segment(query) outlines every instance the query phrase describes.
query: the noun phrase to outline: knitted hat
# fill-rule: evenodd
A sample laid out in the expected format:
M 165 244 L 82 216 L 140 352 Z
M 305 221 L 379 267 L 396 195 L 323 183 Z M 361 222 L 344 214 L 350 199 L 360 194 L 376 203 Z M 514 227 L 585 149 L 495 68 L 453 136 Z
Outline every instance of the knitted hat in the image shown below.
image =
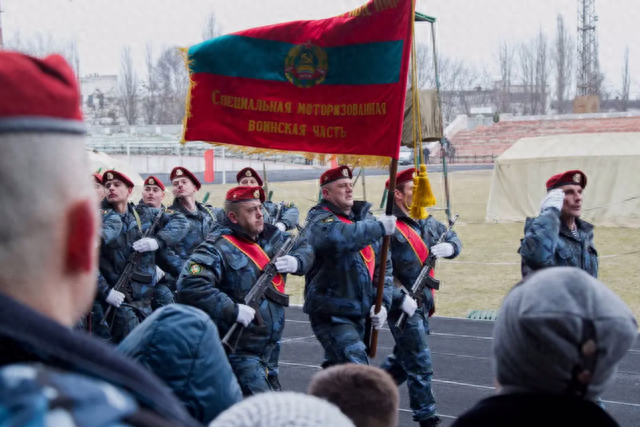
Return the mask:
M 599 397 L 614 378 L 618 364 L 635 342 L 638 332 L 637 322 L 628 306 L 604 284 L 580 269 L 569 267 L 554 267 L 541 270 L 529 276 L 509 293 L 504 300 L 494 328 L 493 338 L 496 378 L 506 391 L 510 388 L 552 394 L 570 394 L 592 399 Z
M 320 398 L 299 393 L 289 392 L 267 392 L 250 397 L 228 409 L 212 422 L 208 427 L 354 427 L 353 423 L 334 405 Z

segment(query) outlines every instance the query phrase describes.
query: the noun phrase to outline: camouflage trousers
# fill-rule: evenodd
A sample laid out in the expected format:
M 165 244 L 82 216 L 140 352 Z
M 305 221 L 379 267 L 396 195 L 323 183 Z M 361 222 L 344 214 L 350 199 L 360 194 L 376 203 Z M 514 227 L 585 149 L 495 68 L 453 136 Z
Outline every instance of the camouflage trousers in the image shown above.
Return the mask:
M 351 363 L 369 365 L 366 347 L 364 343 L 365 325 L 365 319 L 317 315 L 309 315 L 311 326 L 314 333 L 325 351 L 324 360 L 322 367 L 325 368 L 338 364 Z
M 150 297 L 143 300 L 127 303 L 122 305 L 115 310 L 115 314 L 113 318 L 111 331 L 112 337 L 112 343 L 118 344 L 146 318 L 152 313 L 151 302 L 151 298 Z
M 269 357 L 267 366 L 268 370 L 268 376 L 278 376 L 279 372 L 279 360 L 281 349 L 281 343 L 279 340 L 274 346 Z
M 396 308 L 391 310 L 388 321 L 395 343 L 393 354 L 387 357 L 381 368 L 390 374 L 399 386 L 406 381 L 408 386 L 410 401 L 410 406 L 413 412 L 414 421 L 419 422 L 435 416 L 436 411 L 435 398 L 432 388 L 433 369 L 427 339 L 429 332 L 429 325 L 428 320 L 423 314 L 425 308 L 420 309 L 407 321 L 404 331 L 400 331 L 395 325 L 402 312 Z
M 175 302 L 174 295 L 168 286 L 163 284 L 159 284 L 155 286 L 153 295 L 152 304 L 152 310 L 156 310 L 162 307 L 167 306 Z
M 264 355 L 260 356 L 253 354 L 231 354 L 227 357 L 237 379 L 244 397 L 246 397 L 264 392 L 273 391 L 273 389 L 267 378 L 268 364 L 269 357 L 272 352 L 270 347 Z

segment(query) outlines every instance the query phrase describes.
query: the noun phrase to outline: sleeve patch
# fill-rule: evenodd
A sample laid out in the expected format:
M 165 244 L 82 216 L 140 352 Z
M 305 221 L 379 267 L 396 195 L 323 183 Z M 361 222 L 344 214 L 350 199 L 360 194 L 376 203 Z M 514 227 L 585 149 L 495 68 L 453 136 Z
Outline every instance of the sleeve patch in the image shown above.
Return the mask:
M 202 271 L 202 266 L 199 266 L 201 265 L 195 263 L 191 263 L 189 267 L 189 271 L 191 275 L 199 275 Z

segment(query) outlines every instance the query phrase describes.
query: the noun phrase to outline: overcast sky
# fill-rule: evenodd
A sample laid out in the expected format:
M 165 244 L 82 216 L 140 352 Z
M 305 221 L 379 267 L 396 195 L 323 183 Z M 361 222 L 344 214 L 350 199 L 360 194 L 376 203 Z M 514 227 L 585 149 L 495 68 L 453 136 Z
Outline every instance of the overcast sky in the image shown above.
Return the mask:
M 0 0 L 3 11 L 1 18 L 5 41 L 10 40 L 19 29 L 23 39 L 39 31 L 62 41 L 75 39 L 79 48 L 81 74 L 117 74 L 119 69 L 119 56 L 123 45 L 131 46 L 139 72 L 144 78 L 144 55 L 146 42 L 152 41 L 158 50 L 163 45 L 189 46 L 201 41 L 201 31 L 206 16 L 214 11 L 224 32 L 233 32 L 253 27 L 301 19 L 317 19 L 334 16 L 364 4 L 365 0 Z M 485 68 L 492 74 L 497 74 L 495 54 L 501 41 L 520 41 L 534 36 L 541 27 L 551 38 L 555 34 L 556 16 L 562 14 L 575 38 L 578 0 L 418 0 L 418 10 L 438 18 L 438 45 L 443 54 L 472 62 L 476 66 Z M 640 39 L 638 24 L 640 17 L 640 1 L 634 0 L 596 0 L 601 66 L 611 87 L 619 90 L 625 46 L 629 46 L 632 81 L 631 94 L 640 93 Z M 428 24 L 421 24 L 417 33 L 418 41 L 429 42 Z

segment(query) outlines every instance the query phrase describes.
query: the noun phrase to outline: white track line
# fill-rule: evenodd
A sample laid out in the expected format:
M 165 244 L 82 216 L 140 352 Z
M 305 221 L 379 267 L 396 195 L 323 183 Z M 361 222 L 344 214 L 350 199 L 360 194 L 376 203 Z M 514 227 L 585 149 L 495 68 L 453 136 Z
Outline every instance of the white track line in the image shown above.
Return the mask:
M 494 386 L 489 386 L 474 384 L 452 381 L 436 379 L 432 379 L 432 382 L 466 387 L 482 389 L 489 390 L 495 390 Z M 280 365 L 291 366 L 303 367 L 315 369 L 322 369 L 320 365 L 298 364 L 300 363 L 282 362 L 281 360 Z M 620 405 L 625 406 L 636 407 L 640 408 L 640 404 L 607 400 L 603 400 L 604 403 L 609 404 Z M 402 411 L 408 411 L 407 409 Z

